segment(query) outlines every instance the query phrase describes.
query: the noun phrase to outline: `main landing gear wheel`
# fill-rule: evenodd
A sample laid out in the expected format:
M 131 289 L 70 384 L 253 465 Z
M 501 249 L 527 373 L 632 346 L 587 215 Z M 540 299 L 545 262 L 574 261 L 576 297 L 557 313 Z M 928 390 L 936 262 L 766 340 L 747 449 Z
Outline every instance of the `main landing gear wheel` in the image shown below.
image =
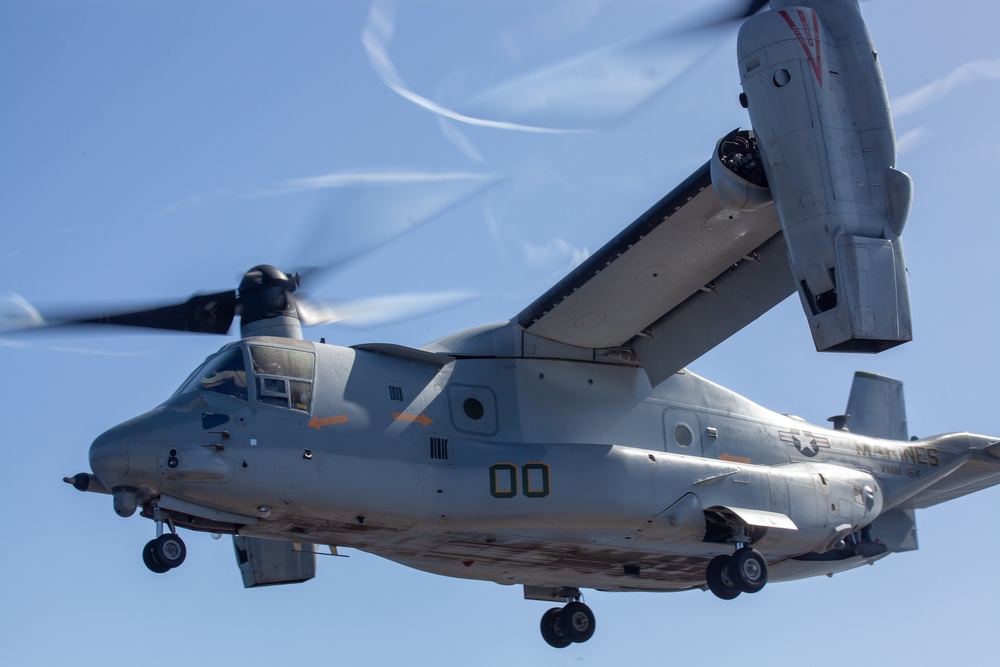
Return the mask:
M 743 592 L 741 588 L 737 586 L 732 577 L 729 570 L 732 558 L 727 555 L 718 555 L 710 561 L 706 572 L 706 581 L 710 591 L 722 600 L 733 600 Z
M 596 628 L 596 619 L 590 608 L 582 602 L 574 601 L 565 605 L 558 620 L 563 635 L 574 643 L 584 643 L 592 637 Z
M 572 601 L 561 608 L 557 607 L 551 608 L 542 616 L 540 627 L 543 639 L 551 646 L 555 648 L 565 648 L 571 644 L 585 642 L 592 637 L 596 628 L 596 621 L 592 610 L 584 603 L 577 601 Z
M 742 593 L 756 593 L 763 589 L 767 581 L 768 575 L 766 561 L 761 553 L 750 547 L 741 547 L 732 556 L 724 555 L 717 556 L 710 561 L 706 571 L 706 582 L 710 590 L 719 598 L 729 600 L 736 598 Z
M 540 625 L 541 633 L 544 640 L 551 646 L 555 648 L 564 648 L 569 646 L 573 642 L 564 636 L 560 622 L 563 609 L 559 607 L 553 607 L 546 612 L 542 617 Z
M 143 560 L 148 569 L 156 573 L 164 573 L 170 569 L 176 568 L 183 563 L 186 557 L 186 546 L 178 535 L 171 533 L 165 533 L 147 543 L 143 550 Z
M 747 593 L 756 593 L 763 589 L 767 582 L 768 576 L 766 561 L 761 553 L 750 547 L 742 547 L 732 556 L 728 570 L 734 584 Z
M 155 539 L 149 541 L 144 547 L 142 553 L 143 562 L 150 571 L 159 574 L 166 573 L 170 568 L 169 566 L 165 566 L 155 559 L 154 552 Z

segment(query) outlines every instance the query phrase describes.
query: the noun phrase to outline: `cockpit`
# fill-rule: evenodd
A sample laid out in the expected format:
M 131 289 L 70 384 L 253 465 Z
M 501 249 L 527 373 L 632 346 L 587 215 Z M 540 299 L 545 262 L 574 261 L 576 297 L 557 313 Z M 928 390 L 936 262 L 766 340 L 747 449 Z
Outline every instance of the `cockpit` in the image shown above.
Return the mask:
M 315 354 L 310 350 L 256 343 L 238 342 L 225 347 L 207 359 L 185 382 L 176 393 L 203 391 L 225 394 L 245 401 L 254 400 L 258 403 L 304 412 L 310 412 L 315 372 Z

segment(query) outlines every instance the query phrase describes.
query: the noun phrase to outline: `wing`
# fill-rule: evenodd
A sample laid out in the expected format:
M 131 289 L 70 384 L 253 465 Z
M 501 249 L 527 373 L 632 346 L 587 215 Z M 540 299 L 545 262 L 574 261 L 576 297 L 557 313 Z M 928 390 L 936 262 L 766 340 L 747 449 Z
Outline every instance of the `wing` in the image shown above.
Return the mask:
M 713 187 L 708 162 L 517 316 L 516 322 L 531 334 L 575 346 L 598 349 L 627 348 L 636 354 L 654 386 L 753 321 L 795 291 L 786 248 L 774 205 L 750 212 L 727 208 Z

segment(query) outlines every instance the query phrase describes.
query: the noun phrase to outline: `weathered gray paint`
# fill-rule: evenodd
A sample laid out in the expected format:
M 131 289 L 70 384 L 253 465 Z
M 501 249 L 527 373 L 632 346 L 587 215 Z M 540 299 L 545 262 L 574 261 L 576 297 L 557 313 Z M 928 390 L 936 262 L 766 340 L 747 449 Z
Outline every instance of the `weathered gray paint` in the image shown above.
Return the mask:
M 162 495 L 186 500 L 183 514 L 217 522 L 201 526 L 218 530 L 219 517 L 255 516 L 254 524 L 230 520 L 240 535 L 353 547 L 432 572 L 511 583 L 620 589 L 675 590 L 703 586 L 706 559 L 731 550 L 731 544 L 705 541 L 704 509 L 731 508 L 735 515 L 772 511 L 788 518 L 797 529 L 770 527 L 753 542 L 773 562 L 772 579 L 802 575 L 807 566 L 788 560 L 806 553 L 827 551 L 840 539 L 875 521 L 879 513 L 921 506 L 936 494 L 956 495 L 1000 474 L 1000 462 L 984 449 L 993 439 L 962 434 L 909 442 L 894 442 L 816 426 L 768 410 L 687 371 L 652 388 L 640 367 L 602 362 L 503 356 L 456 359 L 443 366 L 413 361 L 416 355 L 379 353 L 312 343 L 294 344 L 317 354 L 317 377 L 311 414 L 272 406 L 209 392 L 178 394 L 153 411 L 109 432 L 94 444 L 94 467 L 99 476 L 107 452 L 127 448 L 128 471 L 115 484 L 138 487 L 146 500 Z M 478 432 L 453 414 L 465 396 L 485 398 L 487 427 Z M 499 464 L 514 466 L 517 492 L 507 499 L 491 496 L 490 467 Z M 701 448 L 684 454 L 665 434 L 665 423 L 690 422 Z M 534 465 L 534 491 L 540 491 L 541 466 L 548 470 L 548 495 L 528 498 L 523 467 Z M 228 423 L 209 432 L 201 426 L 204 412 L 230 417 Z M 865 559 L 813 565 L 813 574 L 860 565 Z M 431 458 L 431 437 L 447 440 L 447 460 Z M 313 429 L 309 421 L 336 416 L 347 420 Z M 172 470 L 163 463 L 170 449 L 176 451 L 181 464 Z M 286 339 L 250 339 L 253 344 L 290 345 Z M 961 476 L 958 488 L 942 487 L 956 470 Z M 394 412 L 424 418 L 428 422 L 395 420 Z M 641 576 L 624 575 L 624 565 L 640 565 Z M 389 386 L 402 388 L 403 401 L 392 400 Z M 517 337 L 503 329 L 495 330 L 498 341 Z M 866 506 L 862 492 L 875 496 Z

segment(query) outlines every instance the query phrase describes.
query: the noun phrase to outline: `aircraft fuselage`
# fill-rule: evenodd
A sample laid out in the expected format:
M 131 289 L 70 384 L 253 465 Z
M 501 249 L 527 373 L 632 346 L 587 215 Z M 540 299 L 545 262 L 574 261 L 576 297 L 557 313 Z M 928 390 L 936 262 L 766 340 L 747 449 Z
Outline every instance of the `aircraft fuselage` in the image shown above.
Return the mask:
M 361 549 L 413 567 L 446 575 L 544 587 L 572 586 L 616 590 L 680 590 L 704 585 L 706 559 L 732 551 L 733 542 L 752 541 L 771 563 L 771 581 L 830 572 L 862 564 L 873 556 L 844 552 L 844 541 L 874 522 L 874 537 L 890 550 L 911 548 L 912 513 L 893 508 L 970 458 L 970 436 L 944 436 L 916 442 L 893 442 L 820 427 L 763 408 L 685 370 L 653 389 L 638 366 L 571 359 L 510 357 L 431 359 L 284 339 L 259 338 L 232 345 L 217 356 L 244 357 L 243 386 L 227 390 L 212 362 L 163 405 L 102 435 L 91 448 L 92 467 L 107 489 L 134 488 L 148 517 L 151 503 L 169 512 L 176 523 L 195 529 Z M 247 352 L 273 349 L 315 359 L 315 375 L 258 368 Z

